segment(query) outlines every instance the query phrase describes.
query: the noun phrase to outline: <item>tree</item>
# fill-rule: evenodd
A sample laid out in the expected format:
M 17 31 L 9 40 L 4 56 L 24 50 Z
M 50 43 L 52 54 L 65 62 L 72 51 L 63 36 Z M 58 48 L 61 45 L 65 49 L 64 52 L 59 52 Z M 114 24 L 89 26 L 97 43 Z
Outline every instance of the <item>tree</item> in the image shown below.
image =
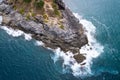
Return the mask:
M 44 1 L 42 0 L 38 0 L 40 1 L 36 2 L 36 6 L 39 8 L 43 8 L 44 4 Z

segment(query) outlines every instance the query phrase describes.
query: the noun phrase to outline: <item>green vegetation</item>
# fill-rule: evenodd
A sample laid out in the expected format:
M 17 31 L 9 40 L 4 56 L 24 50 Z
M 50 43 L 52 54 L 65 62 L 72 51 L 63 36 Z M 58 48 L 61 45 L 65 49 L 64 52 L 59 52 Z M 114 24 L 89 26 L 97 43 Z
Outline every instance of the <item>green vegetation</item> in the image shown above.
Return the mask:
M 47 23 L 49 18 L 47 14 L 44 13 L 43 16 L 45 24 L 46 23 Z
M 54 10 L 54 14 L 58 16 L 60 16 L 60 12 L 59 12 L 57 4 L 53 3 L 52 2 L 52 6 Z
M 44 19 L 44 22 L 47 23 L 49 21 L 46 19 Z
M 44 20 L 44 22 L 49 24 L 50 22 L 51 25 L 58 24 L 59 28 L 64 29 L 64 25 L 61 24 L 63 23 L 59 21 L 62 17 L 60 16 L 62 16 L 57 4 L 56 5 L 55 0 L 49 0 L 51 1 L 43 0 L 11 0 L 9 1 L 15 3 L 14 5 L 13 3 L 13 8 L 20 13 L 26 17 L 26 20 L 33 19 L 35 19 L 35 16 L 42 16 Z M 20 6 L 22 7 L 19 7 Z
M 17 7 L 15 6 L 12 7 L 14 8 L 12 9 L 17 10 Z
M 64 25 L 62 23 L 60 26 L 61 29 L 64 29 Z
M 31 12 L 31 16 L 34 17 L 35 17 L 35 13 Z
M 48 20 L 49 19 L 47 14 L 43 14 L 43 18 Z
M 52 7 L 55 9 L 59 8 L 58 7 L 55 3 L 52 3 Z
M 54 9 L 54 11 L 55 15 L 60 16 L 60 12 L 56 9 Z
M 29 20 L 30 18 L 31 17 L 29 13 L 26 15 L 26 20 Z
M 41 10 L 43 8 L 44 4 L 45 4 L 43 0 L 39 0 L 38 2 L 34 2 L 36 3 L 36 7 L 40 8 Z
M 23 8 L 19 8 L 21 9 L 19 10 L 20 14 L 24 14 L 25 10 Z
M 23 0 L 24 2 L 29 3 L 32 1 L 30 0 Z

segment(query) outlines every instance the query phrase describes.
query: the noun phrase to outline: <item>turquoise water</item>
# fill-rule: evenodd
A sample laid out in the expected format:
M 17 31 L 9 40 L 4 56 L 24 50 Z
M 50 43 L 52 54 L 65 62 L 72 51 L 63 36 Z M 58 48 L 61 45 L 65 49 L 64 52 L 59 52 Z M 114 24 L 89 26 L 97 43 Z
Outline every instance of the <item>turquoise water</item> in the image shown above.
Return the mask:
M 51 58 L 51 55 L 53 55 L 53 52 L 42 47 L 35 46 L 35 41 L 33 40 L 29 42 L 30 41 L 26 41 L 23 37 L 12 38 L 14 37 L 8 35 L 5 31 L 1 30 L 0 31 L 0 80 L 69 80 L 69 78 L 75 80 L 77 79 L 70 74 L 67 74 L 65 75 L 61 73 L 61 70 L 59 66 L 61 64 L 54 64 L 54 62 Z
M 120 45 L 120 26 L 120 9 L 120 1 L 118 0 L 92 0 L 64 0 L 65 2 L 72 11 L 79 14 L 79 15 L 83 17 L 80 19 L 84 19 L 89 22 L 93 22 L 87 26 L 89 27 L 93 24 L 95 28 L 96 26 L 96 32 L 94 36 L 98 43 L 104 46 L 104 51 L 98 56 L 94 58 L 93 58 L 91 62 L 93 62 L 90 67 L 92 72 L 91 76 L 85 76 L 82 80 L 120 80 Z M 63 60 L 61 60 L 61 59 L 56 62 L 55 63 L 53 59 L 54 53 L 50 50 L 46 49 L 40 46 L 36 46 L 36 41 L 34 40 L 30 40 L 32 41 L 25 40 L 23 36 L 15 37 L 8 35 L 5 30 L 0 29 L 0 80 L 81 80 L 79 77 L 81 77 L 81 75 L 76 77 L 75 75 L 70 72 L 65 73 L 62 66 Z
M 120 9 L 120 1 L 118 0 L 85 0 L 68 0 L 70 1 L 65 1 L 69 7 L 69 8 L 73 10 L 73 12 L 79 13 L 79 15 L 93 23 L 93 24 L 96 28 L 96 32 L 95 36 L 98 42 L 102 44 L 104 47 L 104 51 L 100 56 L 95 59 L 93 59 L 92 71 L 97 75 L 95 79 L 96 80 L 120 80 L 120 47 Z M 93 78 L 89 78 L 91 79 Z M 93 79 L 94 80 L 94 77 Z M 102 79 L 99 79 L 100 78 Z

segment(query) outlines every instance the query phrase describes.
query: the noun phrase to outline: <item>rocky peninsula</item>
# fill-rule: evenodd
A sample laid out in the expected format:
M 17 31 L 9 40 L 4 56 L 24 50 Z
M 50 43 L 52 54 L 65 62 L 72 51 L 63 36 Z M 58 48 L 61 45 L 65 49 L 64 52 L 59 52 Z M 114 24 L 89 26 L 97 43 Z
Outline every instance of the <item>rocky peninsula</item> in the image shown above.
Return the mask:
M 42 9 L 41 8 L 41 5 L 40 5 L 36 3 L 36 6 L 40 7 L 40 8 L 33 6 L 35 0 L 24 0 L 27 1 L 32 1 L 27 3 L 22 1 L 25 1 L 23 0 L 2 0 L 4 1 L 0 2 L 0 14 L 3 18 L 2 25 L 10 27 L 15 29 L 19 29 L 25 32 L 26 33 L 30 33 L 34 39 L 42 41 L 45 45 L 45 47 L 49 47 L 53 49 L 55 49 L 58 47 L 65 52 L 70 51 L 74 54 L 76 55 L 74 57 L 78 63 L 80 63 L 86 58 L 82 55 L 80 54 L 77 54 L 75 53 L 80 53 L 79 50 L 81 47 L 88 43 L 87 37 L 84 33 L 84 30 L 82 24 L 79 23 L 79 21 L 68 8 L 67 8 L 62 0 L 44 0 L 44 5 Z M 39 4 L 39 0 L 37 1 Z

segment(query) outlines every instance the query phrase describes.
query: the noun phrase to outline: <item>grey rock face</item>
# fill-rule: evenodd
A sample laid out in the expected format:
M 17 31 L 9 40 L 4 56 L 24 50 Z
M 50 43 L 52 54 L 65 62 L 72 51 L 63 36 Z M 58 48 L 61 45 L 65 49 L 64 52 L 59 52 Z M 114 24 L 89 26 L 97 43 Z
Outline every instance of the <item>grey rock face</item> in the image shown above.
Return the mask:
M 56 0 L 54 1 L 58 4 L 59 8 L 60 9 L 65 10 L 65 5 L 62 0 Z
M 2 14 L 3 18 L 3 25 L 7 25 L 14 28 L 20 29 L 28 33 L 31 33 L 33 38 L 35 38 L 35 39 L 43 41 L 45 44 L 45 46 L 50 47 L 54 49 L 58 47 L 60 47 L 63 51 L 67 52 L 65 51 L 70 51 L 74 53 L 79 53 L 79 49 L 84 45 L 88 43 L 88 41 L 86 35 L 83 33 L 84 31 L 82 27 L 82 24 L 80 24 L 78 19 L 76 18 L 75 17 L 72 13 L 68 8 L 65 8 L 65 4 L 61 1 L 63 0 L 56 0 L 56 2 L 60 7 L 62 9 L 61 11 L 63 16 L 65 20 L 65 22 L 63 24 L 65 25 L 65 29 L 63 30 L 58 27 L 60 26 L 57 26 L 51 27 L 44 23 L 43 19 L 40 17 L 36 17 L 35 19 L 37 20 L 26 20 L 24 16 L 23 16 L 19 13 L 13 10 L 11 6 L 12 5 L 7 4 L 6 0 L 3 1 L 5 2 L 0 3 L 0 13 Z M 83 59 L 85 58 L 80 58 Z

